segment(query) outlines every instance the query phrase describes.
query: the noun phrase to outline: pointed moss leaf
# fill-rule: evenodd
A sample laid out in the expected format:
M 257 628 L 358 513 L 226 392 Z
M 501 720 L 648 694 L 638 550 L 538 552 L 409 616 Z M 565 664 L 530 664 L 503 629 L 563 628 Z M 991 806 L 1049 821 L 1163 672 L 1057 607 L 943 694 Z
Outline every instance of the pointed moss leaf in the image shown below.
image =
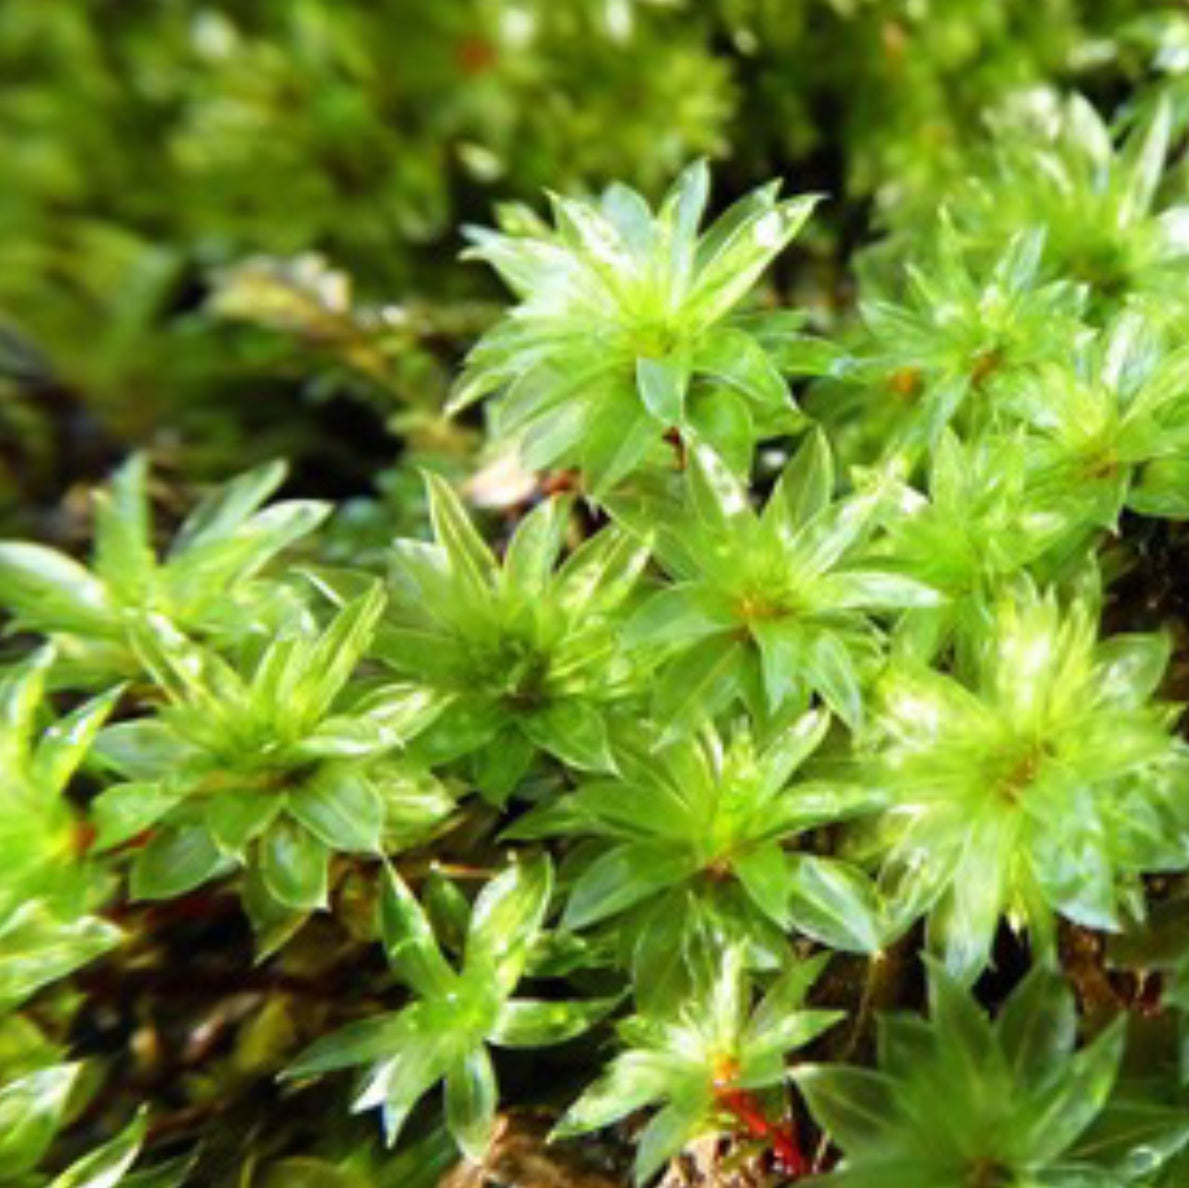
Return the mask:
M 789 868 L 782 848 L 774 843 L 756 845 L 733 860 L 732 870 L 750 898 L 773 923 L 785 929 L 790 922 L 788 903 L 792 882 Z
M 692 508 L 696 517 L 704 529 L 714 534 L 727 534 L 744 530 L 753 517 L 746 487 L 725 465 L 717 453 L 707 445 L 695 444 L 691 449 L 688 464 L 689 492 Z
M 422 1020 L 419 1034 L 408 1038 L 398 1049 L 399 1054 L 374 1065 L 363 1081 L 363 1088 L 351 1107 L 357 1111 L 380 1106 L 385 1140 L 390 1147 L 397 1142 L 409 1114 L 420 1098 L 444 1076 L 452 1060 L 451 1052 L 457 1048 L 456 1037 L 452 1035 L 443 1036 L 442 1029 L 450 1027 L 447 1019 Z M 456 1151 L 451 1141 L 451 1160 L 456 1159 Z
M 407 1043 L 415 1043 L 427 1023 L 425 1008 L 418 1003 L 399 1012 L 382 1014 L 358 1020 L 320 1038 L 296 1058 L 284 1071 L 286 1078 L 302 1078 L 395 1057 Z
M 347 682 L 371 641 L 374 630 L 385 605 L 386 597 L 382 588 L 376 583 L 367 593 L 343 607 L 305 658 L 303 676 L 294 693 L 301 701 L 301 711 L 312 719 L 324 716 Z
M 99 851 L 124 844 L 154 825 L 187 797 L 186 787 L 160 782 L 133 782 L 114 786 L 104 791 L 91 805 L 91 819 L 97 830 L 95 845 Z
M 634 1164 L 634 1180 L 637 1185 L 644 1185 L 668 1162 L 676 1156 L 704 1128 L 703 1103 L 677 1099 L 653 1116 L 639 1137 Z
M 398 874 L 390 868 L 386 868 L 382 881 L 379 905 L 380 933 L 390 964 L 419 995 L 431 1000 L 449 993 L 456 980 L 455 974 L 443 957 L 430 922 L 421 906 Z
M 96 741 L 93 754 L 108 764 L 123 776 L 138 782 L 154 781 L 173 773 L 192 753 L 192 748 L 163 722 L 155 718 L 142 718 L 114 724 L 104 729 Z
M 843 643 L 833 635 L 823 632 L 817 634 L 802 653 L 807 681 L 841 720 L 853 730 L 861 726 L 863 713 L 863 697 L 858 675 L 853 659 Z
M 528 859 L 513 861 L 505 871 L 484 886 L 475 903 L 466 942 L 465 961 L 468 974 L 473 969 L 492 971 L 499 986 L 505 994 L 510 993 L 520 978 L 533 943 L 544 921 L 552 893 L 553 872 L 549 857 L 542 855 Z
M 754 444 L 759 434 L 753 409 L 746 398 L 739 391 L 723 386 L 709 388 L 695 387 L 688 400 L 687 417 L 694 439 L 709 443 L 733 472 L 745 475 L 750 469 Z
M 313 779 L 288 796 L 287 811 L 329 848 L 348 851 L 373 852 L 379 851 L 384 820 L 384 805 L 369 778 L 351 767 L 340 767 L 330 764 Z
M 792 409 L 792 402 L 787 385 L 769 354 L 751 335 L 731 327 L 725 327 L 706 334 L 691 359 L 691 367 L 696 373 L 729 386 L 763 409 Z
M 142 1110 L 124 1130 L 111 1140 L 73 1164 L 51 1182 L 48 1188 L 112 1188 L 124 1181 L 125 1173 L 136 1160 L 147 1133 L 147 1113 Z
M 72 632 L 103 637 L 115 633 L 117 625 L 115 612 L 105 587 L 83 567 L 63 554 L 39 545 L 0 540 L 0 601 L 31 627 L 46 631 Z
M 939 592 L 921 581 L 895 573 L 856 569 L 843 571 L 823 577 L 820 586 L 821 596 L 833 606 L 842 609 L 892 610 L 937 606 L 944 600 Z
M 896 1084 L 888 1078 L 872 1070 L 842 1065 L 802 1065 L 793 1069 L 791 1076 L 806 1100 L 816 1122 L 845 1153 L 870 1145 L 879 1149 L 894 1126 L 896 1115 Z
M 507 588 L 526 600 L 537 598 L 544 593 L 560 552 L 569 519 L 569 505 L 566 500 L 555 498 L 543 502 L 528 515 L 517 528 L 504 559 L 503 580 Z
M 72 919 L 60 919 L 41 902 L 34 900 L 19 905 L 9 918 L 0 925 L 0 1010 L 6 1010 L 21 1002 L 43 986 L 62 978 L 117 946 L 124 937 L 119 928 L 97 917 L 82 915 Z
M 487 1038 L 496 1045 L 513 1048 L 546 1046 L 565 1042 L 580 1035 L 598 1022 L 612 1010 L 618 1002 L 617 998 L 583 1001 L 560 1001 L 510 1000 L 502 1004 L 494 1028 Z
M 130 601 L 145 596 L 156 569 L 156 559 L 151 542 L 150 507 L 146 488 L 147 460 L 145 454 L 135 454 L 113 476 L 110 490 L 95 493 L 95 570 L 104 582 Z
M 672 733 L 676 733 L 703 718 L 711 717 L 726 704 L 737 689 L 745 656 L 740 641 L 727 636 L 720 636 L 703 642 L 680 657 L 665 670 L 654 695 L 653 710 L 658 720 L 670 723 Z
M 834 490 L 834 474 L 833 461 L 826 437 L 820 429 L 814 428 L 808 434 L 784 469 L 764 509 L 763 520 L 769 530 L 790 540 L 828 506 Z
M 37 745 L 32 764 L 32 778 L 50 791 L 59 792 L 63 790 L 90 750 L 96 737 L 123 692 L 122 688 L 117 688 L 84 703 L 48 728 L 42 735 Z
M 664 1096 L 667 1070 L 662 1059 L 652 1052 L 628 1051 L 615 1057 L 606 1070 L 571 1106 L 555 1128 L 552 1137 L 564 1138 L 602 1128 Z
M 636 360 L 636 381 L 644 404 L 650 414 L 664 426 L 680 425 L 684 422 L 685 401 L 690 375 L 688 365 L 680 357 L 671 355 L 666 357 L 656 358 L 641 357 Z
M 563 919 L 563 926 L 573 929 L 583 928 L 625 910 L 661 889 L 679 883 L 693 872 L 694 866 L 689 856 L 659 845 L 641 842 L 616 846 L 596 860 L 582 873 L 571 892 Z
M 0 1086 L 0 1154 L 6 1174 L 16 1179 L 36 1166 L 48 1149 L 63 1119 L 70 1093 L 76 1082 L 81 1066 L 77 1064 L 58 1064 L 36 1071 Z
M 454 575 L 473 592 L 480 595 L 488 590 L 496 580 L 496 571 L 493 557 L 475 528 L 457 496 L 445 481 L 437 475 L 426 474 L 425 478 L 429 500 L 430 512 L 437 541 L 446 550 Z
M 555 703 L 540 713 L 525 719 L 523 729 L 537 745 L 562 759 L 566 763 L 581 770 L 613 770 L 615 765 L 603 716 L 592 704 L 575 699 Z
M 226 538 L 236 532 L 248 519 L 279 487 L 285 478 L 287 467 L 283 461 L 272 461 L 241 474 L 207 496 L 196 506 L 183 523 L 170 549 L 170 558 Z
M 1109 1182 L 1143 1183 L 1158 1172 L 1171 1158 L 1189 1147 L 1189 1118 L 1182 1106 L 1149 1100 L 1138 1094 L 1132 1097 L 1114 1093 L 1100 1115 L 1076 1143 L 1072 1153 L 1078 1162 L 1088 1162 L 1101 1168 L 1107 1176 L 1116 1177 Z M 1175 1183 L 1173 1172 L 1164 1178 Z
M 1127 1020 L 1123 1017 L 1117 1019 L 1087 1047 L 1074 1055 L 1060 1081 L 1049 1085 L 1039 1100 L 1032 1101 L 1020 1124 L 1034 1159 L 1040 1162 L 1055 1161 L 1086 1129 L 1105 1104 L 1113 1086 L 1123 1052 Z
M 203 822 L 218 846 L 230 855 L 240 858 L 248 844 L 266 830 L 286 806 L 285 797 L 263 794 L 250 786 L 240 789 L 232 788 L 208 801 L 202 815 Z
M 844 951 L 869 953 L 877 951 L 882 945 L 879 906 L 874 887 L 858 869 L 840 861 L 802 854 L 791 856 L 791 877 L 788 895 L 788 912 L 797 928 L 824 943 Z
M 446 1073 L 445 1102 L 447 1126 L 463 1153 L 472 1161 L 480 1162 L 486 1154 L 493 1133 L 498 1095 L 494 1070 L 486 1049 L 480 1046 L 472 1049 L 452 1064 Z
M 1048 1070 L 1073 1049 L 1077 1030 L 1077 1012 L 1073 995 L 1067 983 L 1053 970 L 1039 964 L 1013 992 L 996 1021 L 996 1028 L 1001 1046 L 1014 1076 L 1021 1084 L 1038 1083 Z
M 162 899 L 181 895 L 212 879 L 228 873 L 235 865 L 220 849 L 205 827 L 194 825 L 166 826 L 157 831 L 138 853 L 131 870 L 130 887 L 133 897 L 140 899 Z
M 300 824 L 282 817 L 271 825 L 259 842 L 262 880 L 270 895 L 280 904 L 295 911 L 312 911 L 325 907 L 327 902 L 329 853 L 326 845 Z

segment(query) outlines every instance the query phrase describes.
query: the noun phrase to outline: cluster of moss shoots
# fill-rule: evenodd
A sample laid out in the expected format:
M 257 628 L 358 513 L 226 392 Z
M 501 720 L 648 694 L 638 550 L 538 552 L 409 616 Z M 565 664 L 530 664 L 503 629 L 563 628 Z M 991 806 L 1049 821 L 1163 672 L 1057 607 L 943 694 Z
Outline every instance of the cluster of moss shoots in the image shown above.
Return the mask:
M 317 545 L 324 504 L 268 501 L 283 472 L 266 466 L 209 495 L 163 551 L 152 523 L 144 458 L 131 458 L 98 501 L 91 564 L 27 542 L 0 542 L 0 595 L 20 630 L 45 642 L 5 675 L 0 720 L 0 1007 L 14 1017 L 136 943 L 136 904 L 208 893 L 239 897 L 261 962 L 284 962 L 312 929 L 344 917 L 370 991 L 329 1005 L 314 1034 L 290 1035 L 271 1070 L 294 1099 L 357 1068 L 353 1102 L 415 1166 L 437 1148 L 487 1167 L 499 1142 L 501 1051 L 572 1043 L 574 1076 L 539 1087 L 559 1145 L 595 1131 L 630 1139 L 641 1184 L 708 1135 L 730 1138 L 721 1164 L 764 1184 L 814 1179 L 854 1188 L 1178 1185 L 1189 1172 L 1189 1072 L 1148 1034 L 1176 1035 L 1189 981 L 1189 933 L 1145 948 L 1153 915 L 1175 910 L 1189 863 L 1189 755 L 1166 692 L 1171 635 L 1103 629 L 1133 525 L 1189 517 L 1189 357 L 1179 344 L 1189 312 L 1168 278 L 1180 250 L 1164 193 L 1171 115 L 1159 105 L 1118 150 L 1081 99 L 1030 150 L 1110 213 L 1085 244 L 1059 222 L 1069 187 L 1037 188 L 1033 222 L 1004 227 L 995 195 L 1019 196 L 1023 165 L 1005 152 L 927 228 L 893 229 L 864 284 L 856 324 L 828 339 L 754 289 L 818 202 L 762 187 L 701 230 L 709 170 L 692 165 L 655 209 L 622 185 L 595 201 L 554 199 L 555 228 L 522 215 L 506 232 L 476 231 L 473 252 L 505 277 L 520 303 L 475 344 L 456 387 L 455 409 L 485 401 L 492 449 L 576 489 L 516 504 L 504 524 L 477 520 L 442 476 L 425 476 L 428 523 L 372 568 L 329 564 Z M 0 1087 L 0 1149 L 33 1185 L 71 1095 L 43 1093 L 36 1132 L 7 1119 L 69 1062 L 66 1053 Z M 194 1161 L 161 1167 L 140 1113 L 59 1184 L 185 1181 Z M 1071 935 L 1136 980 L 1159 970 L 1170 991 L 1143 1026 L 1128 1027 L 1128 998 L 1092 1002 L 1067 960 Z

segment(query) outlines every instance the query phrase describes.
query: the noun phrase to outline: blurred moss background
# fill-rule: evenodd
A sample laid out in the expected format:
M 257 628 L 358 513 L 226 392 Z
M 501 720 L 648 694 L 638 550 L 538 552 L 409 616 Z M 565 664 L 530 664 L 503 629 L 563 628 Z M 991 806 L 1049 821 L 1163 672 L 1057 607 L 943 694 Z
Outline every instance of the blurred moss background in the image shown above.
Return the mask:
M 293 484 L 328 496 L 384 496 L 402 490 L 399 452 L 466 458 L 475 438 L 437 416 L 450 371 L 500 299 L 484 273 L 457 263 L 462 223 L 492 221 L 497 203 L 540 201 L 542 187 L 582 192 L 618 178 L 655 195 L 685 161 L 702 154 L 718 159 L 719 203 L 771 176 L 831 196 L 795 272 L 782 278 L 827 321 L 847 313 L 847 254 L 881 227 L 931 211 L 985 136 L 986 114 L 1030 87 L 1080 88 L 1107 101 L 1156 76 L 1179 96 L 1189 37 L 1184 11 L 1136 0 L 104 0 L 3 0 L 0 28 L 0 527 L 45 536 L 70 535 L 61 510 L 72 485 L 98 477 L 131 445 L 146 446 L 180 483 L 206 481 L 278 453 L 296 460 Z

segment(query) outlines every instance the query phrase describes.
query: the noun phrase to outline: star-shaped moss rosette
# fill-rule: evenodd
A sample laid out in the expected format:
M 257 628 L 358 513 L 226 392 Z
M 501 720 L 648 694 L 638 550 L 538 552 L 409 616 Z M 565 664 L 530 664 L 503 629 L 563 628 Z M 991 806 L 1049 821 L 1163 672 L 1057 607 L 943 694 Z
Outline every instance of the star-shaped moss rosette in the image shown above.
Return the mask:
M 881 643 L 875 617 L 940 602 L 941 594 L 915 578 L 884 568 L 869 558 L 869 544 L 885 512 L 891 486 L 877 478 L 865 489 L 836 500 L 833 461 L 825 436 L 814 431 L 786 467 L 761 512 L 753 510 L 747 489 L 710 447 L 696 443 L 690 451 L 680 495 L 612 503 L 630 522 L 655 526 L 657 558 L 671 580 L 642 603 L 626 629 L 629 642 L 667 648 L 670 657 L 656 684 L 652 713 L 675 733 L 742 700 L 757 718 L 818 695 L 850 728 L 862 720 L 864 672 L 880 661 Z
M 1059 576 L 1072 556 L 1082 565 L 1085 526 L 1071 493 L 1037 487 L 1027 465 L 1026 431 L 989 433 L 964 441 L 947 429 L 933 448 L 922 492 L 904 484 L 894 502 L 895 511 L 886 518 L 886 532 L 872 548 L 881 565 L 912 577 L 945 596 L 938 605 L 907 609 L 896 628 L 896 647 L 909 647 L 920 657 L 930 661 L 952 644 L 963 647 L 982 638 L 989 625 L 996 592 L 1023 574 Z
M 829 714 L 817 709 L 775 731 L 766 746 L 759 746 L 744 722 L 724 737 L 711 727 L 662 746 L 646 733 L 616 745 L 618 777 L 593 781 L 535 809 L 513 824 L 506 836 L 519 839 L 564 836 L 597 840 L 573 877 L 562 924 L 579 931 L 612 919 L 617 944 L 631 962 L 638 986 L 658 984 L 680 953 L 680 937 L 706 922 L 747 950 L 752 964 L 772 966 L 787 947 L 785 933 L 793 927 L 837 948 L 870 953 L 882 944 L 880 912 L 873 889 L 859 871 L 843 862 L 785 848 L 797 834 L 873 811 L 882 801 L 863 788 L 794 776 L 822 742 L 830 723 Z
M 554 876 L 547 857 L 516 861 L 482 888 L 469 917 L 461 967 L 456 969 L 442 953 L 429 920 L 416 898 L 395 872 L 387 875 L 380 903 L 380 932 L 390 965 L 413 994 L 413 1001 L 399 1010 L 363 1018 L 315 1042 L 287 1071 L 286 1076 L 305 1078 L 340 1069 L 366 1066 L 355 1110 L 381 1107 L 387 1142 L 395 1144 L 413 1107 L 438 1081 L 444 1081 L 445 1116 L 449 1131 L 465 1155 L 476 1162 L 484 1157 L 495 1125 L 498 1090 L 488 1045 L 507 1048 L 536 1047 L 564 1042 L 584 1032 L 612 1009 L 618 999 L 550 1000 L 512 998 L 547 914 Z
M 744 974 L 745 960 L 739 948 L 687 944 L 687 949 L 702 950 L 691 963 L 686 987 L 652 1010 L 643 1010 L 618 1025 L 624 1049 L 611 1060 L 605 1072 L 573 1103 L 553 1133 L 562 1138 L 603 1128 L 642 1108 L 658 1107 L 637 1141 L 634 1180 L 642 1186 L 694 1139 L 707 1135 L 734 1133 L 771 1147 L 787 1173 L 798 1175 L 809 1169 L 792 1122 L 777 1120 L 786 1107 L 774 1090 L 785 1081 L 787 1054 L 806 1045 L 844 1017 L 840 1011 L 807 1008 L 803 1001 L 829 959 L 827 954 L 804 960 L 787 958 L 764 994 L 754 1003 L 754 983 Z
M 1085 593 L 1063 603 L 1052 592 L 1041 594 L 1024 583 L 1016 592 L 1003 594 L 967 672 L 949 676 L 906 658 L 893 663 L 880 681 L 872 728 L 878 743 L 862 778 L 885 793 L 889 807 L 877 825 L 888 895 L 908 917 L 927 913 L 929 941 L 955 975 L 971 980 L 986 966 L 1000 920 L 1028 930 L 1034 951 L 1052 951 L 1056 915 L 1094 929 L 1117 929 L 1124 914 L 1143 911 L 1139 873 L 1189 868 L 1189 753 L 1173 731 L 1178 710 L 1153 699 L 1168 662 L 1169 641 L 1158 635 L 1120 635 L 1098 641 L 1098 602 Z
M 1109 1163 L 1077 1149 L 1079 1139 L 1104 1108 L 1112 1088 L 1124 1049 L 1126 1018 L 1121 1017 L 1076 1051 L 1078 1016 L 1072 992 L 1057 974 L 1039 965 L 1017 987 L 993 1022 L 960 984 L 935 965 L 929 977 L 930 1018 L 895 1012 L 879 1018 L 878 1069 L 841 1065 L 800 1065 L 791 1074 L 817 1121 L 842 1152 L 842 1163 L 823 1182 L 843 1188 L 1106 1188 L 1120 1188 L 1133 1180 L 1119 1177 Z M 1133 1144 L 1139 1150 L 1149 1137 L 1142 1134 Z
M 621 185 L 612 186 L 598 203 L 552 198 L 556 229 L 510 235 L 476 230 L 470 255 L 492 265 L 522 302 L 472 350 L 451 405 L 457 410 L 498 391 L 492 411 L 495 436 L 516 442 L 528 467 L 571 466 L 581 469 L 592 491 L 602 493 L 666 448 L 662 437 L 671 430 L 704 437 L 729 453 L 731 444 L 789 430 L 800 421 L 784 378 L 754 332 L 755 318 L 740 323 L 733 315 L 765 269 L 803 226 L 818 198 L 810 195 L 779 201 L 775 182 L 743 198 L 700 235 L 698 229 L 708 198 L 709 172 L 703 161 L 685 171 L 654 214 L 640 195 Z
M 1064 504 L 1085 524 L 1113 530 L 1124 508 L 1150 515 L 1189 519 L 1189 350 L 1176 346 L 1144 317 L 1134 311 L 1120 316 L 1062 363 L 1048 362 L 1020 384 L 1005 403 L 1007 412 L 1031 431 L 1022 451 L 1034 492 L 1051 504 Z
M 287 468 L 276 462 L 245 473 L 204 499 L 183 523 L 163 559 L 154 550 L 146 456 L 137 453 L 115 473 L 109 489 L 95 494 L 95 543 L 90 570 L 65 554 L 36 543 L 0 541 L 0 598 L 21 627 L 52 637 L 58 648 L 57 677 L 88 685 L 141 673 L 130 637 L 149 614 L 163 616 L 188 633 L 224 640 L 273 629 L 295 612 L 295 596 L 280 583 L 266 579 L 261 573 L 280 552 L 315 529 L 331 510 L 327 503 L 292 499 L 260 508 L 283 481 Z
M 411 784 L 393 755 L 436 709 L 420 691 L 392 684 L 370 692 L 349 685 L 384 607 L 384 597 L 375 582 L 369 592 L 344 606 L 322 632 L 299 625 L 268 643 L 245 671 L 179 635 L 163 621 L 152 620 L 137 642 L 144 662 L 168 700 L 155 714 L 110 726 L 99 738 L 98 754 L 130 781 L 102 792 L 93 806 L 100 847 L 107 849 L 147 838 L 131 862 L 131 892 L 137 898 L 170 898 L 243 867 L 245 904 L 261 926 L 326 907 L 330 858 L 335 853 L 378 855 L 403 840 L 387 836 L 393 816 L 409 834 L 416 819 L 426 831 L 453 808 L 451 798 Z M 401 801 L 413 797 L 411 812 Z
M 1181 277 L 1189 244 L 1186 229 L 1189 206 L 1159 201 L 1172 139 L 1171 109 L 1166 102 L 1157 104 L 1144 124 L 1133 128 L 1117 148 L 1108 125 L 1084 96 L 1055 97 L 1052 92 L 1036 91 L 1010 106 L 997 118 L 991 160 L 954 195 L 951 206 L 957 225 L 988 259 L 1000 254 L 1022 227 L 1046 227 L 1043 275 L 1088 286 L 1090 315 L 1106 320 L 1124 306 L 1137 301 L 1158 318 L 1184 308 Z
M 1084 289 L 1068 281 L 1047 279 L 1041 272 L 1046 232 L 1042 226 L 1017 232 L 994 263 L 985 269 L 972 266 L 966 244 L 944 210 L 931 241 L 930 256 L 906 264 L 904 293 L 864 294 L 859 304 L 864 335 L 851 359 L 832 368 L 845 387 L 858 386 L 853 396 L 833 390 L 814 407 L 837 421 L 840 414 L 875 441 L 884 454 L 904 453 L 911 460 L 934 446 L 942 429 L 952 425 L 966 435 L 994 422 L 1000 397 L 1043 361 L 1064 361 L 1073 344 L 1092 333 L 1080 320 L 1085 301 Z
M 442 707 L 438 717 L 416 743 L 415 753 L 436 764 L 467 758 L 479 789 L 496 802 L 505 800 L 542 750 L 579 770 L 605 770 L 612 766 L 607 717 L 639 694 L 643 653 L 633 658 L 621 643 L 619 626 L 625 601 L 632 593 L 650 552 L 646 541 L 613 526 L 600 530 L 558 565 L 569 517 L 569 501 L 554 498 L 541 504 L 519 526 L 500 565 L 446 482 L 433 475 L 426 477 L 435 542 L 397 541 L 391 567 L 391 603 L 375 639 L 373 654 Z

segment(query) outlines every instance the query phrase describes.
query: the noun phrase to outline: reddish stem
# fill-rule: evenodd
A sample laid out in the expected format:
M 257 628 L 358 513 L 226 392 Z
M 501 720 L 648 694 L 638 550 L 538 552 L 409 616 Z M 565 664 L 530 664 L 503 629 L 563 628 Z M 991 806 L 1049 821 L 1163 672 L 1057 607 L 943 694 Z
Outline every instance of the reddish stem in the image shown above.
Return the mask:
M 717 1104 L 733 1116 L 740 1125 L 740 1129 L 750 1137 L 770 1143 L 777 1169 L 795 1180 L 810 1172 L 809 1161 L 801 1148 L 794 1123 L 791 1119 L 781 1125 L 770 1121 L 759 1102 L 753 1094 L 741 1089 L 722 1089 L 716 1095 Z

